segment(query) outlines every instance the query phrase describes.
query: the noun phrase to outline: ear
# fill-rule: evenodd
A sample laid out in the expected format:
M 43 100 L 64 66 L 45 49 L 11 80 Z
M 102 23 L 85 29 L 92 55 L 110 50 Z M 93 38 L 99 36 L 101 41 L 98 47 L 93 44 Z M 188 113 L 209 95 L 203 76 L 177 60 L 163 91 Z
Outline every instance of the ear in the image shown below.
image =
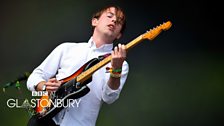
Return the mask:
M 121 38 L 122 34 L 123 33 L 119 33 L 117 37 L 115 38 L 117 39 Z
M 94 26 L 95 27 L 98 23 L 98 19 L 96 18 L 92 18 L 92 26 Z

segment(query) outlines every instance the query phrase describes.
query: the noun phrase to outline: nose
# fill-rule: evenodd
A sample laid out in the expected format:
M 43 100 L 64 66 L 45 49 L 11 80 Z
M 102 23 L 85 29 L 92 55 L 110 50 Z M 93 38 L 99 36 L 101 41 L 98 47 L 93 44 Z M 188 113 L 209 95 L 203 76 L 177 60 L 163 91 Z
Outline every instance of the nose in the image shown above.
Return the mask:
M 113 21 L 116 25 L 117 19 L 118 18 L 114 15 L 112 18 L 112 23 Z

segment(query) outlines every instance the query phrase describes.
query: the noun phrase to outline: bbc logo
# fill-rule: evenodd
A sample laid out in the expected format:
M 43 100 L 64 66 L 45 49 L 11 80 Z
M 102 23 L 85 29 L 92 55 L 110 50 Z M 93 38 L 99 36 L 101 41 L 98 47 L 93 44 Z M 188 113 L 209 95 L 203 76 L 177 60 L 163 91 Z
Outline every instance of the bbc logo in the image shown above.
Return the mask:
M 32 91 L 32 96 L 47 96 L 48 94 L 48 92 L 46 91 Z

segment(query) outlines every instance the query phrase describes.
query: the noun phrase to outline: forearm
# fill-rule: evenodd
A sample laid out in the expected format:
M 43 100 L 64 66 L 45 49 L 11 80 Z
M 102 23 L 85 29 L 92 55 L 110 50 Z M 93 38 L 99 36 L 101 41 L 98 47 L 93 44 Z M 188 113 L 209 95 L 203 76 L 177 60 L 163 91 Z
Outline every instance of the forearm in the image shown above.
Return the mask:
M 119 88 L 120 84 L 121 75 L 123 63 L 126 57 L 126 47 L 124 45 L 118 44 L 119 45 L 115 47 L 111 54 L 112 58 L 111 63 L 112 68 L 110 68 L 110 77 L 108 82 L 108 86 L 113 90 L 115 90 Z
M 113 90 L 117 90 L 119 88 L 120 84 L 120 76 L 119 78 L 115 78 L 110 76 L 110 77 L 107 84 L 108 84 L 109 87 Z

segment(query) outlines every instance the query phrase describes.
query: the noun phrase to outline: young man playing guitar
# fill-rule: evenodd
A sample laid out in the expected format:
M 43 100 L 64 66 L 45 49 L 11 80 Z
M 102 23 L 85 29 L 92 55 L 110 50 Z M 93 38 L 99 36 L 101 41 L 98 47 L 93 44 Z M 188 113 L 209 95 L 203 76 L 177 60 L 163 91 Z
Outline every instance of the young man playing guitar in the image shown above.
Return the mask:
M 63 79 L 69 76 L 79 69 L 85 63 L 93 58 L 107 54 L 111 54 L 111 62 L 107 64 L 103 67 L 97 70 L 92 76 L 92 81 L 86 85 L 90 88 L 90 92 L 78 99 L 81 99 L 80 103 L 78 107 L 67 107 L 63 109 L 58 113 L 51 119 L 46 121 L 38 121 L 38 119 L 34 117 L 29 120 L 28 125 L 37 126 L 47 126 L 51 125 L 70 126 L 91 126 L 95 125 L 101 105 L 105 102 L 110 104 L 117 100 L 127 78 L 128 73 L 129 69 L 127 62 L 125 61 L 126 57 L 126 50 L 124 45 L 120 44 L 113 49 L 113 41 L 120 38 L 125 28 L 125 22 L 126 22 L 124 13 L 120 7 L 114 6 L 109 6 L 98 11 L 92 18 L 93 33 L 91 37 L 88 42 L 80 43 L 63 43 L 56 47 L 48 56 L 31 74 L 28 79 L 27 84 L 28 89 L 32 91 L 41 91 L 45 90 L 49 92 L 54 92 L 63 85 Z M 106 74 L 106 67 L 110 67 L 111 72 Z

